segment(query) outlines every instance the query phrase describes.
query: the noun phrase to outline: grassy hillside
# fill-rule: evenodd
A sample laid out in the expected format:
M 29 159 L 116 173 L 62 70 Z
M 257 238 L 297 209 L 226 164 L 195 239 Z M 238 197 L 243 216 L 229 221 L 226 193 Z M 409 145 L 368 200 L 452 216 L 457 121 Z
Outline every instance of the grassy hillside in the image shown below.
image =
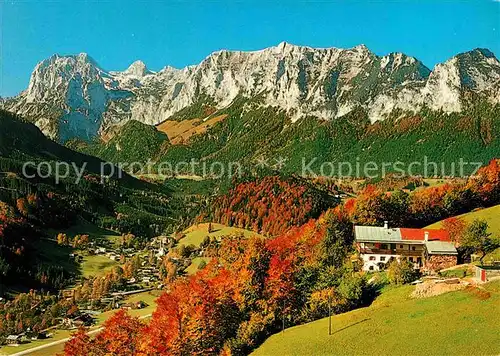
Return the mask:
M 168 146 L 169 142 L 168 136 L 164 133 L 157 130 L 154 126 L 143 124 L 133 119 L 117 129 L 112 138 L 108 141 L 89 145 L 83 151 L 90 154 L 111 162 L 131 163 L 136 162 L 145 162 L 149 159 L 153 160 L 159 153 L 163 149 Z
M 180 121 L 168 120 L 158 125 L 157 128 L 158 130 L 167 134 L 170 140 L 174 144 L 180 144 L 188 142 L 192 136 L 201 134 L 206 132 L 210 128 L 219 122 L 224 120 L 228 115 L 220 115 L 218 116 L 210 117 L 205 120 L 199 119 L 191 119 Z
M 75 252 L 72 247 L 58 245 L 55 241 L 43 239 L 34 243 L 33 247 L 34 247 L 38 257 L 46 263 L 54 264 L 62 267 L 66 270 L 72 272 L 75 276 L 88 278 L 91 276 L 103 275 L 114 267 L 118 265 L 118 263 L 103 255 L 97 255 L 83 254 L 79 250 L 78 252 L 84 259 L 78 263 L 68 257 L 69 254 Z
M 90 173 L 100 175 L 102 161 L 95 157 L 74 151 L 55 142 L 47 138 L 36 126 L 25 121 L 20 117 L 6 111 L 0 110 L 0 154 L 0 167 L 4 171 L 10 168 L 11 170 L 20 171 L 23 163 L 29 161 L 33 161 L 37 162 L 44 161 L 55 162 L 53 161 L 73 163 L 79 168 L 85 165 L 85 170 Z M 126 174 L 120 179 L 122 184 L 135 188 L 140 187 L 144 188 L 148 185 Z
M 473 220 L 478 219 L 483 220 L 487 222 L 489 226 L 489 232 L 495 236 L 500 237 L 500 204 L 492 207 L 477 210 L 464 214 L 457 216 L 463 219 L 468 223 L 471 223 Z M 500 248 L 490 253 L 485 257 L 484 261 L 489 261 L 493 260 L 496 261 L 500 260 Z M 428 226 L 428 228 L 438 228 L 442 227 L 442 221 L 440 221 L 435 223 Z
M 186 268 L 185 272 L 189 275 L 195 274 L 199 269 L 199 267 L 203 260 L 207 265 L 211 260 L 211 258 L 205 257 L 197 257 L 195 258 L 194 258 L 191 264 Z
M 408 297 L 414 287 L 407 286 L 385 290 L 371 306 L 332 317 L 333 334 L 328 336 L 328 318 L 288 329 L 284 333 L 274 334 L 252 355 L 371 355 L 382 354 L 407 355 L 491 355 L 500 353 L 500 327 L 496 315 L 500 315 L 500 280 L 484 286 L 487 292 L 467 291 L 452 292 L 435 297 L 424 299 L 412 299 Z
M 500 204 L 492 207 L 478 210 L 468 213 L 457 216 L 462 218 L 469 223 L 476 219 L 485 220 L 489 225 L 489 231 L 494 234 L 500 236 Z M 438 228 L 442 227 L 442 222 L 440 221 L 435 223 L 428 226 L 427 228 Z
M 199 246 L 203 241 L 206 236 L 213 238 L 217 238 L 222 236 L 233 235 L 242 235 L 246 237 L 255 236 L 260 236 L 256 233 L 245 229 L 234 227 L 230 227 L 220 224 L 216 223 L 212 223 L 212 232 L 208 234 L 208 223 L 200 223 L 190 227 L 184 231 L 185 237 L 179 241 L 179 245 L 192 245 Z

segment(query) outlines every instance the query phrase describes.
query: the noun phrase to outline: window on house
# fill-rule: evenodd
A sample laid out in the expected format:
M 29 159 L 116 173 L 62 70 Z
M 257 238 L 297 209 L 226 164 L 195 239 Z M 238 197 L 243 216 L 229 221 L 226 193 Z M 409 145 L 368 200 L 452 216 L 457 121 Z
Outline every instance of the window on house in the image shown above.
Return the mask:
M 400 248 L 403 248 L 405 246 L 401 245 L 400 244 Z
M 416 247 L 414 246 L 412 246 L 412 250 L 416 250 Z
M 370 256 L 369 259 L 371 261 L 375 261 L 376 259 L 376 257 L 374 256 Z
M 379 248 L 384 249 L 388 249 L 388 248 L 387 244 L 381 244 L 381 247 Z
M 413 262 L 413 257 L 409 257 L 409 261 L 412 262 Z
M 421 257 L 417 257 L 417 263 L 420 265 L 422 265 L 422 261 Z
M 386 259 L 386 257 L 385 256 L 381 256 L 380 259 L 380 261 L 384 262 Z
M 374 270 L 374 267 L 373 266 L 369 266 L 369 270 L 372 271 Z
M 391 244 L 391 248 L 392 250 L 396 249 L 396 244 Z

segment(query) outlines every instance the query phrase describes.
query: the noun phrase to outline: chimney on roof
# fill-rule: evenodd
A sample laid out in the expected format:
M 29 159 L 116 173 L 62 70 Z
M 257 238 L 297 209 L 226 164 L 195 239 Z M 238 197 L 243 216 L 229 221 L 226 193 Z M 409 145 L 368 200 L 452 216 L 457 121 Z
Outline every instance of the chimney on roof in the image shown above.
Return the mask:
M 384 228 L 387 229 L 389 228 L 389 222 L 388 221 L 384 221 Z
M 430 232 L 426 231 L 424 233 L 424 239 L 426 242 L 429 241 L 429 233 Z

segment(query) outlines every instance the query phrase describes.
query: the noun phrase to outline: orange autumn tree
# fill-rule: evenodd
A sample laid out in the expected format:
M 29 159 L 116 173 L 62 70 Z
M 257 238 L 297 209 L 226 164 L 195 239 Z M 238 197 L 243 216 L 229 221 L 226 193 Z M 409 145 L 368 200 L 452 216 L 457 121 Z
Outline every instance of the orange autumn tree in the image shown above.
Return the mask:
M 219 257 L 218 261 L 227 269 L 233 271 L 238 271 L 238 275 L 233 277 L 234 283 L 234 297 L 240 309 L 245 310 L 254 307 L 263 289 L 268 268 L 269 267 L 270 253 L 266 247 L 266 243 L 265 239 L 255 236 L 248 239 L 243 239 L 240 237 L 229 237 L 223 240 L 222 245 L 219 250 Z
M 24 198 L 19 198 L 18 200 L 17 198 L 16 206 L 21 215 L 27 217 L 29 213 L 29 208 L 27 200 Z
M 451 239 L 453 241 L 457 244 L 459 244 L 462 239 L 463 235 L 467 228 L 467 224 L 462 218 L 458 217 L 450 217 L 452 218 L 445 219 L 443 222 L 443 229 L 444 229 L 448 232 Z
M 142 354 L 164 354 L 169 353 L 174 355 L 181 354 L 183 350 L 184 334 L 184 321 L 187 308 L 182 299 L 187 292 L 187 288 L 185 284 L 178 282 L 173 285 L 169 292 L 162 295 L 157 301 L 157 306 L 156 310 L 153 314 L 152 319 L 144 334 L 145 335 L 141 341 L 140 350 Z
M 375 225 L 380 220 L 384 197 L 384 192 L 373 185 L 368 185 L 359 195 L 355 203 L 349 201 L 349 210 L 352 211 L 352 218 L 358 223 L 364 225 Z
M 137 317 L 132 317 L 124 310 L 120 310 L 104 323 L 104 328 L 93 340 L 87 333 L 87 329 L 81 327 L 65 345 L 64 351 L 64 355 L 69 356 L 95 356 L 106 355 L 125 356 L 137 354 L 139 338 L 144 327 Z
M 470 178 L 467 186 L 474 192 L 479 195 L 481 200 L 488 205 L 497 204 L 500 199 L 500 159 L 494 159 L 486 166 L 480 168 L 475 176 Z
M 153 314 L 151 321 L 145 332 L 146 337 L 143 337 L 140 352 L 149 355 L 166 354 L 170 355 L 205 354 L 217 353 L 222 347 L 225 340 L 232 336 L 238 324 L 238 309 L 233 298 L 233 285 L 232 274 L 227 270 L 219 268 L 214 263 L 209 263 L 205 268 L 194 276 L 178 280 L 171 285 L 169 291 L 161 296 L 157 302 L 157 309 Z
M 71 339 L 65 344 L 64 349 L 64 356 L 80 356 L 91 355 L 89 356 L 98 355 L 97 350 L 95 350 L 91 342 L 90 336 L 87 335 L 87 329 L 81 326 L 74 334 L 73 332 Z
M 97 348 L 104 351 L 108 354 L 119 356 L 120 355 L 131 355 L 136 354 L 138 347 L 139 337 L 144 326 L 137 317 L 130 316 L 126 311 L 122 309 L 117 312 L 109 319 L 104 324 L 104 330 L 98 334 L 93 341 Z
M 56 238 L 57 243 L 60 245 L 67 245 L 69 244 L 69 240 L 66 234 L 63 233 L 59 233 Z

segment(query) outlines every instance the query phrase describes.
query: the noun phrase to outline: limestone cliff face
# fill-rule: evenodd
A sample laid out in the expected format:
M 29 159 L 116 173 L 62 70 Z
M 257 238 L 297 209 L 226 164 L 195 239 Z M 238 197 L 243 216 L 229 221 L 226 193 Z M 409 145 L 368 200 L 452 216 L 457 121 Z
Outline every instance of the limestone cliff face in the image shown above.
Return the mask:
M 103 70 L 88 55 L 64 56 L 55 55 L 39 63 L 32 74 L 28 88 L 16 97 L 3 101 L 0 105 L 32 120 L 46 134 L 63 142 L 74 137 L 90 140 L 111 125 L 134 119 L 147 124 L 158 124 L 183 109 L 205 100 L 217 108 L 227 107 L 237 98 L 246 98 L 259 105 L 276 107 L 287 112 L 293 121 L 304 116 L 313 116 L 323 119 L 335 119 L 360 106 L 367 110 L 372 121 L 382 120 L 396 109 L 417 111 L 423 107 L 450 112 L 462 110 L 472 94 L 494 103 L 500 102 L 500 63 L 490 51 L 482 49 L 460 54 L 430 70 L 418 60 L 400 53 L 392 53 L 383 57 L 377 56 L 362 45 L 349 49 L 327 48 L 313 48 L 282 43 L 277 46 L 253 52 L 219 51 L 210 55 L 198 65 L 179 69 L 167 67 L 158 72 L 151 72 L 142 61 L 135 61 L 127 70 L 120 72 Z

